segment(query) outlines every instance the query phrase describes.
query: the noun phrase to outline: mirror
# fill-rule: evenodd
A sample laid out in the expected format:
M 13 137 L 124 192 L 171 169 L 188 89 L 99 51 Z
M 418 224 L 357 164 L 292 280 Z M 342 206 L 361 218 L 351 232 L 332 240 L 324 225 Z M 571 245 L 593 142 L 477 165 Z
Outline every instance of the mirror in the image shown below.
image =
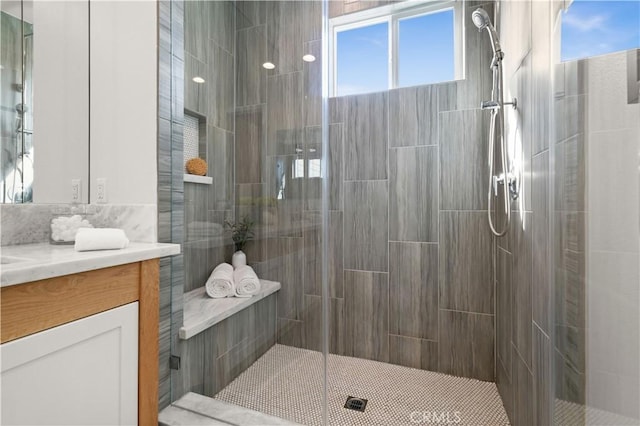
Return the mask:
M 75 1 L 1 0 L 0 5 L 1 16 L 0 29 L 0 136 L 1 140 L 0 163 L 0 203 L 89 203 L 89 1 Z

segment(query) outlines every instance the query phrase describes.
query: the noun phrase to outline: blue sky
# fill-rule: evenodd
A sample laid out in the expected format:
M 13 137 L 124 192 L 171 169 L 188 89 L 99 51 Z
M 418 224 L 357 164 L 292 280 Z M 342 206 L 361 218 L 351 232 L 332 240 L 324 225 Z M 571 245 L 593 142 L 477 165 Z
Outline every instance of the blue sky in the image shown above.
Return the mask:
M 574 0 L 567 12 L 562 15 L 562 43 L 561 56 L 564 61 L 598 55 L 640 47 L 640 0 L 613 1 Z
M 337 80 L 338 96 L 386 90 L 388 89 L 388 33 L 387 22 L 340 32 L 337 36 Z
M 640 0 L 574 0 L 568 11 L 562 14 L 562 34 L 561 57 L 565 61 L 640 47 Z M 437 13 L 401 20 L 399 24 L 399 87 L 454 80 L 453 30 L 453 11 Z M 339 32 L 337 36 L 337 83 L 338 95 L 373 92 L 388 89 L 388 27 L 386 22 L 350 30 Z
M 450 10 L 439 13 L 420 16 L 399 21 L 399 46 L 398 55 L 399 83 L 400 87 L 445 81 L 454 79 L 453 24 L 453 12 Z M 343 95 L 388 90 L 388 23 L 381 23 L 351 30 L 339 32 L 337 36 L 337 81 L 338 95 Z
M 454 63 L 453 11 L 449 10 L 444 12 L 422 16 L 411 19 L 399 21 L 399 86 L 407 86 L 434 83 L 444 81 L 453 80 L 455 76 Z

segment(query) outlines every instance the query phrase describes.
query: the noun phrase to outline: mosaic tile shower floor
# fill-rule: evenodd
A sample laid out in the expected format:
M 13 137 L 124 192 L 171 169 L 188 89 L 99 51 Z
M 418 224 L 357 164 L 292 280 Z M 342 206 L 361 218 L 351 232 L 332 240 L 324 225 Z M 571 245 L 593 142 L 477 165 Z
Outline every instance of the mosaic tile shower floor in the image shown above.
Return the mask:
M 495 384 L 379 362 L 330 354 L 328 361 L 329 424 L 334 425 L 418 425 L 449 424 L 481 426 L 493 426 L 510 425 Z M 248 369 L 216 395 L 217 399 L 310 426 L 322 425 L 323 366 L 324 360 L 321 353 L 282 345 L 275 345 Z M 368 399 L 365 413 L 346 409 L 344 405 L 348 395 Z
M 567 401 L 556 399 L 554 402 L 554 425 L 587 425 L 610 426 L 638 426 L 640 423 L 637 419 L 630 418 L 612 412 L 606 411 Z

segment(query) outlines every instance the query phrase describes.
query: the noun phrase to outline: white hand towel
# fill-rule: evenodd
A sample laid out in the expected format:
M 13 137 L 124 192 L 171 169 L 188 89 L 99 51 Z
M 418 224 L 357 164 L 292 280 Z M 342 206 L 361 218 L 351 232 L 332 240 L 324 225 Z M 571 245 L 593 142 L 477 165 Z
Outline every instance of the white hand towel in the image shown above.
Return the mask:
M 205 285 L 207 295 L 213 298 L 222 298 L 235 296 L 235 287 L 233 277 L 234 272 L 232 265 L 226 263 L 222 263 L 215 268 L 209 277 Z
M 75 236 L 75 251 L 82 251 L 121 249 L 127 247 L 129 241 L 125 233 L 122 229 L 108 228 L 79 228 Z
M 234 294 L 238 297 L 250 297 L 260 291 L 260 282 L 254 270 L 249 266 L 245 265 L 237 268 L 233 273 L 236 290 Z

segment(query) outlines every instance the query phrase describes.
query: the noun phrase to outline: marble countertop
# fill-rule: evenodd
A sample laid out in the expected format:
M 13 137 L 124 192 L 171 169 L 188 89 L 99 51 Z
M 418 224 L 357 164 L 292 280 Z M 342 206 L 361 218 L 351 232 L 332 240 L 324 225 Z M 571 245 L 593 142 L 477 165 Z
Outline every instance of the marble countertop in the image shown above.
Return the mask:
M 53 245 L 45 243 L 5 246 L 0 247 L 0 257 L 3 263 L 0 267 L 0 283 L 1 287 L 93 270 L 124 264 L 179 254 L 180 250 L 180 244 L 148 243 L 141 243 L 131 242 L 127 248 L 119 250 L 108 250 L 81 252 L 75 252 L 73 245 L 67 246 Z
M 260 279 L 261 287 L 260 292 L 249 298 L 240 298 L 234 297 L 215 299 L 208 297 L 203 286 L 189 292 L 184 295 L 184 310 L 183 325 L 179 330 L 179 337 L 186 340 L 190 338 L 264 298 L 278 291 L 281 287 L 281 283 Z

